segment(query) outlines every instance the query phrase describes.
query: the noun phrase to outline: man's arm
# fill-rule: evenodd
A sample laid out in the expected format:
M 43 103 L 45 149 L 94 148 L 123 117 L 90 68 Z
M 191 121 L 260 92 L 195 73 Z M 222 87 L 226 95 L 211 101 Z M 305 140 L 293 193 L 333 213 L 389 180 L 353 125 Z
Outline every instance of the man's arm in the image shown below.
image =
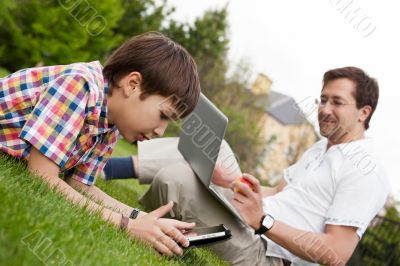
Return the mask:
M 266 234 L 267 237 L 294 254 L 308 261 L 314 261 L 325 264 L 334 265 L 344 265 L 351 256 L 359 240 L 356 232 L 357 228 L 337 225 L 327 225 L 324 233 L 316 233 L 297 229 L 286 224 L 280 221 L 275 221 L 273 226 Z M 238 210 L 246 222 L 254 229 L 259 229 L 261 219 L 264 214 L 262 203 L 262 199 L 261 188 L 259 182 L 255 177 L 248 175 L 244 175 L 253 185 L 254 191 L 244 184 L 240 182 L 234 182 L 234 186 L 242 192 L 234 194 L 233 204 Z
M 282 178 L 277 186 L 274 187 L 260 186 L 261 188 L 261 192 L 263 198 L 267 197 L 272 196 L 282 191 L 287 184 L 287 183 L 284 178 Z
M 266 234 L 267 237 L 279 245 L 290 251 L 297 256 L 309 261 L 317 262 L 322 264 L 333 265 L 345 265 L 353 253 L 358 243 L 359 238 L 356 232 L 357 228 L 355 227 L 335 225 L 326 225 L 325 232 L 323 233 L 317 233 L 296 229 L 280 221 L 275 221 L 273 226 Z M 253 228 L 257 229 L 259 225 Z
M 160 219 L 172 209 L 173 205 L 171 202 L 166 205 L 162 206 L 149 214 L 143 215 L 134 220 L 128 218 L 128 223 L 126 229 L 130 236 L 140 239 L 147 242 L 160 252 L 166 255 L 171 255 L 175 254 L 180 255 L 183 253 L 182 249 L 178 246 L 177 242 L 184 246 L 188 246 L 188 242 L 181 231 L 187 229 L 191 229 L 196 225 L 193 223 L 187 223 L 170 219 Z M 28 160 L 28 167 L 30 171 L 38 175 L 51 187 L 56 189 L 69 200 L 75 204 L 82 207 L 86 206 L 91 212 L 99 211 L 103 219 L 110 222 L 118 228 L 122 220 L 121 214 L 99 205 L 78 192 L 65 182 L 59 178 L 59 167 L 53 162 L 45 156 L 40 153 L 36 148 L 32 147 Z M 173 239 L 177 241 L 176 243 Z

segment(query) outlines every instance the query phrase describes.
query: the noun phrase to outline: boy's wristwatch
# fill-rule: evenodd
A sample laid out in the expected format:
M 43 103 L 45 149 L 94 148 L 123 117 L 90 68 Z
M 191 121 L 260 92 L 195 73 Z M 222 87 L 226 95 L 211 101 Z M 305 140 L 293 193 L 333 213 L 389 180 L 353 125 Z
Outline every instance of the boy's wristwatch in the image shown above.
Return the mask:
M 139 209 L 135 208 L 134 208 L 131 213 L 129 217 L 131 219 L 136 219 L 140 211 Z
M 259 234 L 259 235 L 263 234 L 272 228 L 274 224 L 275 220 L 271 215 L 267 214 L 262 217 L 260 222 L 260 226 L 256 231 L 255 229 L 255 234 Z

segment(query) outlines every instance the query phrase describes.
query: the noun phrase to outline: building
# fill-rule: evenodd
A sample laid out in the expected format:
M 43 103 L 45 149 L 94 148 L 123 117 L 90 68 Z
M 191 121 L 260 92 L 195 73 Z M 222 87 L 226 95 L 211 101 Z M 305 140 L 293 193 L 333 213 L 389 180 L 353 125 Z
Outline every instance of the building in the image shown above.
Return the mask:
M 257 169 L 257 173 L 262 180 L 266 180 L 272 185 L 276 184 L 282 177 L 283 170 L 298 160 L 304 151 L 317 141 L 318 137 L 313 127 L 307 120 L 305 116 L 293 98 L 287 95 L 271 90 L 272 82 L 266 75 L 260 74 L 257 78 L 250 91 L 257 96 L 257 105 L 261 107 L 265 105 L 265 113 L 260 122 L 262 129 L 262 134 L 265 140 L 265 148 L 260 160 L 263 164 Z

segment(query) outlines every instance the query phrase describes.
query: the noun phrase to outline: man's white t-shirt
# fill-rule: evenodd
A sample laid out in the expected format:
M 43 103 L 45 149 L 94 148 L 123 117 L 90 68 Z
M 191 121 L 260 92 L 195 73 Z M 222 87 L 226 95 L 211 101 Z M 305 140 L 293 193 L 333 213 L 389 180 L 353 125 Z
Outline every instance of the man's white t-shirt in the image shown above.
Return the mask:
M 326 151 L 327 139 L 322 140 L 316 143 L 304 153 L 299 161 L 284 171 L 284 177 L 288 185 L 278 194 L 263 199 L 264 212 L 270 214 L 277 220 L 281 221 L 295 228 L 307 231 L 318 232 L 324 232 L 326 224 L 350 226 L 358 227 L 357 234 L 361 238 L 369 223 L 382 208 L 389 192 L 389 182 L 385 173 L 373 151 L 371 140 L 367 138 L 351 142 L 332 146 Z M 267 256 L 285 258 L 291 261 L 293 265 L 315 265 L 301 259 L 267 238 L 268 243 Z

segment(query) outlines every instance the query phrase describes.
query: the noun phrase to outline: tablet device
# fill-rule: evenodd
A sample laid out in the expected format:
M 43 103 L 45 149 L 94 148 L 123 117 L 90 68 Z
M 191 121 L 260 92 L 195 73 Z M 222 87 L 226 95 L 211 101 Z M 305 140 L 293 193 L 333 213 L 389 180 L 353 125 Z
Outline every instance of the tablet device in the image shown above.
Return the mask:
M 225 240 L 230 239 L 232 235 L 231 234 L 230 230 L 226 228 L 223 224 L 221 224 L 217 226 L 207 227 L 203 227 L 195 228 L 185 233 L 186 237 L 190 243 L 189 247 L 191 247 L 211 244 L 219 242 Z

